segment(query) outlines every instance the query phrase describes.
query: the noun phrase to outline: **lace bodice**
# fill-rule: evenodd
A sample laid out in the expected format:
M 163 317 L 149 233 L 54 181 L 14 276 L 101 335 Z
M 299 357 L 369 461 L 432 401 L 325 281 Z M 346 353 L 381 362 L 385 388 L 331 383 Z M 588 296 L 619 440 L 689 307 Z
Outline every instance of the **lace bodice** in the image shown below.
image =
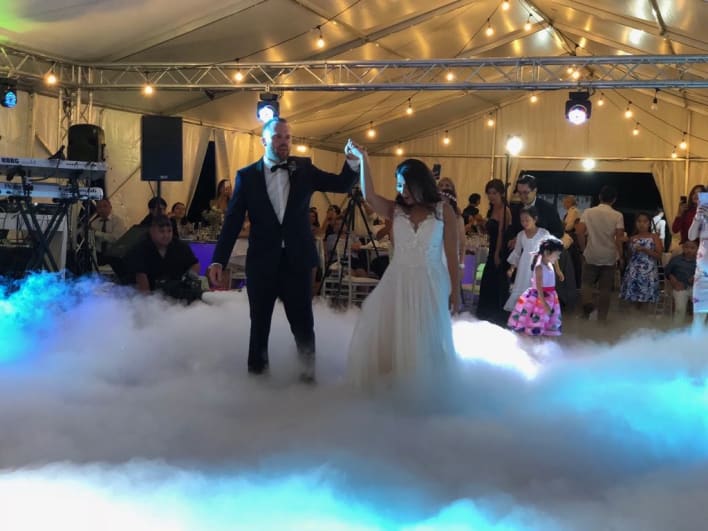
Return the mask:
M 441 201 L 436 206 L 435 212 L 432 212 L 415 227 L 413 223 L 405 212 L 399 206 L 395 207 L 393 225 L 394 243 L 395 247 L 393 262 L 401 266 L 440 266 L 443 262 L 443 229 L 444 225 Z

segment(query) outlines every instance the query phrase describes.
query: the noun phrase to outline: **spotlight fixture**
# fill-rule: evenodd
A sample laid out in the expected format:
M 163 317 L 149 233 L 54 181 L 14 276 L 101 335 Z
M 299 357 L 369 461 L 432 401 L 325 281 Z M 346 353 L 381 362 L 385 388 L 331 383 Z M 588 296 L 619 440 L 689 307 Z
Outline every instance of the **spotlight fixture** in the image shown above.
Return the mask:
M 326 43 L 323 37 L 321 26 L 317 26 L 317 31 L 318 29 L 319 34 L 318 38 L 316 42 L 316 46 L 321 49 L 325 47 Z
M 502 10 L 507 11 L 510 9 L 510 0 L 503 0 L 502 3 Z
M 373 126 L 373 122 L 370 122 L 369 128 L 367 132 L 367 136 L 370 138 L 375 138 L 376 136 L 376 131 Z
M 565 114 L 568 121 L 576 126 L 585 123 L 590 118 L 591 114 L 592 106 L 589 92 L 583 91 L 578 92 L 569 92 L 569 100 L 566 101 L 565 108 Z
M 442 141 L 444 145 L 449 145 L 451 141 L 447 129 L 444 133 L 444 137 L 443 137 Z
M 6 79 L 0 79 L 0 106 L 8 108 L 14 108 L 17 103 L 17 93 L 16 82 L 13 80 L 5 78 Z
M 259 95 L 260 100 L 257 104 L 257 117 L 261 122 L 265 123 L 274 118 L 279 117 L 279 110 L 278 95 L 270 92 L 266 92 Z
M 682 150 L 686 150 L 688 145 L 687 144 L 686 136 L 686 132 L 683 132 L 683 135 L 682 140 L 679 145 L 679 148 Z

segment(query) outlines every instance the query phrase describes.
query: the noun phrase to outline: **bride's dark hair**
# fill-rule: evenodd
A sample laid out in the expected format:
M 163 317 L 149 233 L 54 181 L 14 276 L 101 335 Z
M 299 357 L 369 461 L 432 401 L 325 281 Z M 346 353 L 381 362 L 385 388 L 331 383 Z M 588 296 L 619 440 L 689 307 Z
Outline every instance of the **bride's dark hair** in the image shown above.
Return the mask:
M 425 163 L 417 159 L 407 159 L 400 163 L 396 169 L 396 175 L 400 175 L 403 179 L 409 191 L 415 202 L 428 208 L 433 211 L 436 205 L 441 199 L 440 193 L 438 189 L 432 172 Z M 404 210 L 409 210 L 410 206 L 405 204 L 401 195 L 397 194 L 396 201 Z

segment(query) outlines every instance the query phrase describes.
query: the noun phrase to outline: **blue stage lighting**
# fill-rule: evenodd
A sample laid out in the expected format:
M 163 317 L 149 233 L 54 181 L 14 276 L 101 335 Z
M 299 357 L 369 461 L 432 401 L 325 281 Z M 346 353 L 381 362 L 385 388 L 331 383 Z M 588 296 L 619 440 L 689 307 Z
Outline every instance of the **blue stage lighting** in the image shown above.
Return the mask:
M 0 84 L 1 89 L 0 94 L 1 94 L 0 103 L 3 107 L 10 108 L 14 108 L 17 103 L 17 92 L 15 84 L 10 82 L 6 80 L 4 83 Z
M 257 116 L 259 120 L 265 123 L 274 118 L 279 116 L 279 110 L 278 95 L 270 93 L 262 93 L 260 96 L 260 100 L 257 105 Z

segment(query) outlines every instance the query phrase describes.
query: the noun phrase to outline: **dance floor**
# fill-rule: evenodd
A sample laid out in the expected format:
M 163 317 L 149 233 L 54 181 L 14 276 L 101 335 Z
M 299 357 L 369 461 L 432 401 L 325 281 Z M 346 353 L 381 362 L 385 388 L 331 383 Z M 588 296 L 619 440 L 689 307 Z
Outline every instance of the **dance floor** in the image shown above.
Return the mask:
M 461 366 L 455 379 L 414 388 L 359 392 L 346 385 L 346 349 L 358 311 L 335 313 L 322 304 L 315 306 L 318 349 L 318 385 L 299 384 L 291 336 L 281 308 L 276 307 L 271 342 L 271 374 L 266 379 L 245 374 L 249 321 L 245 292 L 211 293 L 205 302 L 186 307 L 155 297 L 146 298 L 93 281 L 65 283 L 50 275 L 38 275 L 0 297 L 0 530 L 62 530 L 353 530 L 384 529 L 429 530 L 703 530 L 708 514 L 708 336 L 698 337 L 685 330 L 669 332 L 637 328 L 652 323 L 642 320 L 620 340 L 582 339 L 565 336 L 558 342 L 522 343 L 508 331 L 463 316 L 453 325 Z

